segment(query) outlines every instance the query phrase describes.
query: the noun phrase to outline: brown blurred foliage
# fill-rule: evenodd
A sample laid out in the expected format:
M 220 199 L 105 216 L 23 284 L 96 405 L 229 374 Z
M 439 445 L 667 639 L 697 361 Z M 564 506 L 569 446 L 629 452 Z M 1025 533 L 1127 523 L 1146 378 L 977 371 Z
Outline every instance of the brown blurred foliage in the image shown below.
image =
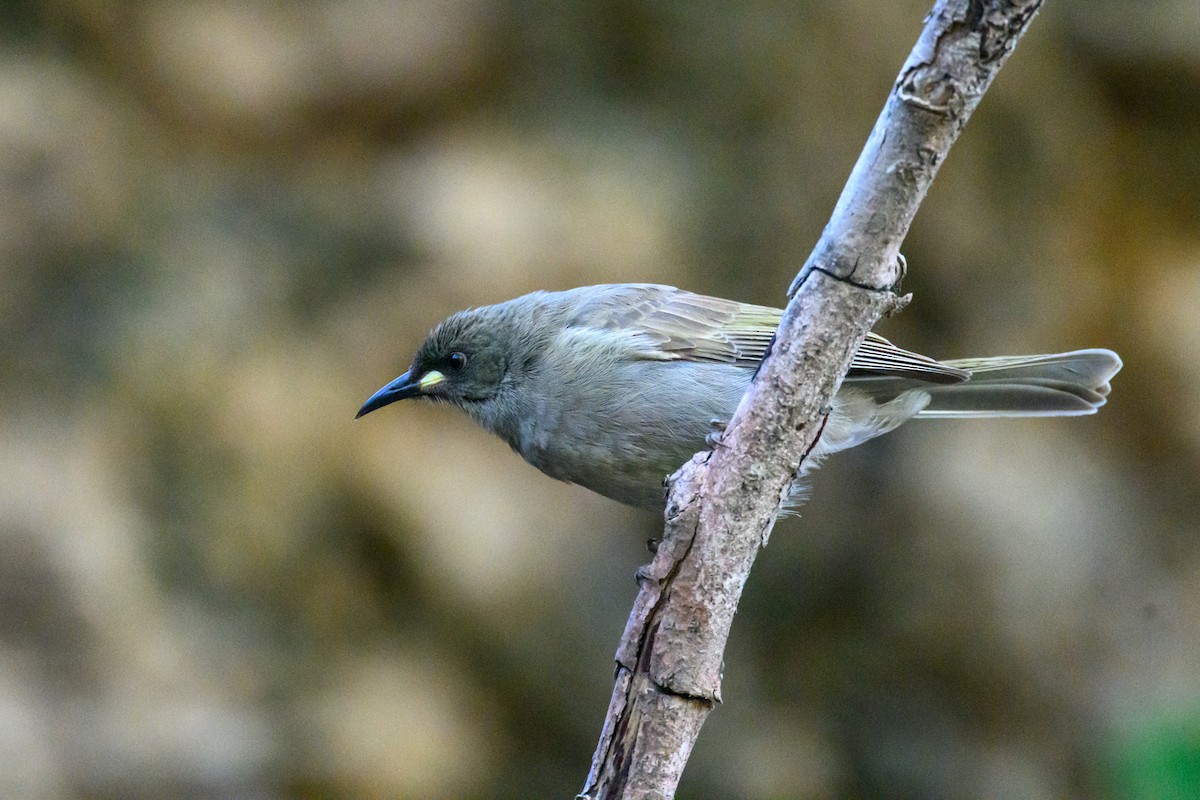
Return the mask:
M 359 403 L 403 368 L 426 329 L 448 312 L 537 289 L 636 279 L 775 305 L 819 233 L 899 66 L 916 38 L 927 1 L 703 4 L 498 0 L 283 2 L 50 0 L 0 3 L 0 600 L 0 797 L 565 797 L 581 785 L 610 690 L 611 658 L 656 519 L 545 478 L 451 411 L 404 405 L 354 423 Z M 881 332 L 941 358 L 1109 345 L 1126 359 L 1108 407 L 1093 419 L 917 424 L 835 459 L 819 472 L 802 518 L 780 524 L 751 581 L 727 657 L 725 700 L 700 739 L 682 790 L 686 797 L 1152 797 L 1200 761 L 1200 6 L 1185 0 L 1050 2 L 946 163 L 906 245 L 914 304 Z

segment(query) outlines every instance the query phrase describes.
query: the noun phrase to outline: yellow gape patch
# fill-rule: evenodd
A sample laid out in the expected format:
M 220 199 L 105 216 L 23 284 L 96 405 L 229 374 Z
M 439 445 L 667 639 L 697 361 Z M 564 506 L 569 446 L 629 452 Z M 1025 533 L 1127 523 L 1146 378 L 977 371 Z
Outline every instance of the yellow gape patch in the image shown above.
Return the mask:
M 432 370 L 422 376 L 419 382 L 419 386 L 422 392 L 428 391 L 432 388 L 445 380 L 445 376 L 440 371 Z

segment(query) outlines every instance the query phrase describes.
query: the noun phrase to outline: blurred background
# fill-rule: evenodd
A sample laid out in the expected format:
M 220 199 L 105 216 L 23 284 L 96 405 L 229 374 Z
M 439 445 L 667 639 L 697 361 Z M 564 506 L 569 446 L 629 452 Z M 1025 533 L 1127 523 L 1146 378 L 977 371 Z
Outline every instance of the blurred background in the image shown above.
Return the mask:
M 452 311 L 532 291 L 612 281 L 655 281 L 775 305 L 817 238 L 928 8 L 928 1 L 703 4 L 506 0 L 0 2 L 0 796 L 17 798 L 571 797 L 582 785 L 610 693 L 613 656 L 658 519 L 548 479 L 448 409 L 404 404 L 354 422 L 361 401 L 403 370 L 427 328 Z M 693 798 L 1179 798 L 1200 796 L 1200 4 L 1184 0 L 1049 2 L 947 161 L 905 245 L 915 302 L 879 332 L 938 358 L 1111 346 L 1126 359 L 1108 407 L 1085 419 L 918 423 L 826 462 L 801 517 L 779 524 L 751 579 L 727 654 L 724 698 L 698 743 L 680 793 Z

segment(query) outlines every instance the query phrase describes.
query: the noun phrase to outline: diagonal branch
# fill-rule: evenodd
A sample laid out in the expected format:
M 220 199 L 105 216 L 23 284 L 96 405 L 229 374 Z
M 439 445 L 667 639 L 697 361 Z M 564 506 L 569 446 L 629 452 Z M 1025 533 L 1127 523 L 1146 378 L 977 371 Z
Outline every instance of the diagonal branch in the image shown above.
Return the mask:
M 640 590 L 618 650 L 616 685 L 582 798 L 671 798 L 703 722 L 719 698 L 723 652 L 743 586 L 802 461 L 818 439 L 834 395 L 858 345 L 878 319 L 906 302 L 892 293 L 904 271 L 899 248 L 937 170 L 975 107 L 1041 5 L 1041 0 L 938 0 L 918 41 L 902 69 L 819 242 L 797 276 L 773 346 L 714 451 L 697 454 L 672 477 L 663 543 L 652 562 L 639 571 Z

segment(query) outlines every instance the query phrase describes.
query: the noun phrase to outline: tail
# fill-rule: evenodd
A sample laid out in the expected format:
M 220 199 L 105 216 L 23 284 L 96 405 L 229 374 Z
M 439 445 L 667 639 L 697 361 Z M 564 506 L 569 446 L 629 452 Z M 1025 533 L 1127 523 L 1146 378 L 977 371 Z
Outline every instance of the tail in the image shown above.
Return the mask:
M 1059 354 L 950 360 L 941 363 L 971 372 L 970 378 L 962 383 L 930 385 L 920 387 L 930 395 L 930 403 L 917 413 L 916 418 L 966 418 L 999 417 L 1074 416 L 1093 414 L 1105 403 L 1110 390 L 1110 379 L 1122 368 L 1122 361 L 1116 353 L 1106 349 L 1085 349 Z
M 1123 365 L 1116 353 L 1105 349 L 1089 349 L 1057 354 L 966 359 L 930 363 L 943 368 L 932 381 L 927 376 L 913 377 L 911 373 L 883 374 L 879 372 L 848 376 L 837 396 L 831 414 L 814 454 L 822 455 L 847 449 L 895 429 L 909 419 L 1072 416 L 1094 414 L 1106 401 L 1110 380 Z
M 1111 379 L 1123 366 L 1117 354 L 1107 349 L 1087 349 L 1057 354 L 951 360 L 927 363 L 949 369 L 929 371 L 934 377 L 914 377 L 912 369 L 890 372 L 874 363 L 862 367 L 861 373 L 849 375 L 835 399 L 831 416 L 808 459 L 802 463 L 800 478 L 817 467 L 824 456 L 855 446 L 890 431 L 911 418 L 961 418 L 1075 416 L 1094 414 L 1106 401 Z M 784 509 L 794 508 L 802 498 L 802 487 L 798 481 L 794 483 Z

